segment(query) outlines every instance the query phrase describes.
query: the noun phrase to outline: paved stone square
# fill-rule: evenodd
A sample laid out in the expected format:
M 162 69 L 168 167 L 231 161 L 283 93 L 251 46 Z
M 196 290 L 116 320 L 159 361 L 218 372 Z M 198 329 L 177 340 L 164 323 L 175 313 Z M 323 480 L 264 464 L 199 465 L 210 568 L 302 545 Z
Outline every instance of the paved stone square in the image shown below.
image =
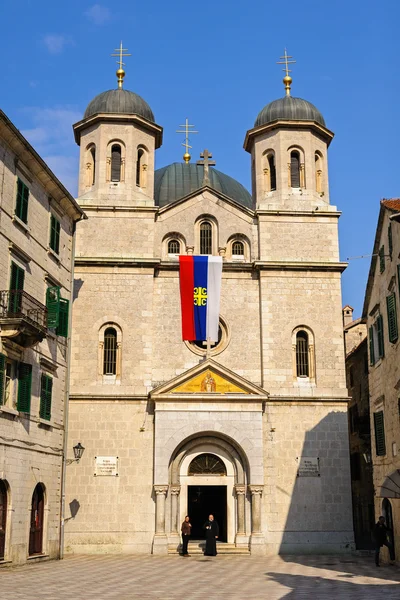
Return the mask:
M 277 556 L 264 558 L 254 557 L 220 556 L 213 558 L 198 557 L 185 558 L 176 556 L 164 557 L 145 556 L 141 557 L 104 555 L 98 556 L 72 556 L 61 561 L 27 565 L 0 571 L 1 600 L 23 600 L 38 597 L 42 600 L 69 600 L 110 599 L 127 600 L 139 598 L 143 600 L 218 599 L 238 599 L 249 600 L 265 598 L 269 600 L 311 598 L 316 600 L 327 599 L 352 599 L 391 600 L 400 599 L 400 568 L 388 566 L 375 567 L 372 558 L 318 556 L 298 557 L 287 557 Z

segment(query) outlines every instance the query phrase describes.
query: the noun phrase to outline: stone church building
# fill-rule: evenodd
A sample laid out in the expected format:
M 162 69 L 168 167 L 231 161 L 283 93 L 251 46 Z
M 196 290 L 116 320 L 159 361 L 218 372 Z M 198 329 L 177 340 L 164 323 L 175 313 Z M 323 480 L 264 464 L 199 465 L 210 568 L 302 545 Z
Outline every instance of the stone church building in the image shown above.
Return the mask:
M 328 177 L 328 148 L 333 137 L 317 107 L 290 94 L 291 77 L 285 77 L 286 96 L 264 106 L 245 135 L 244 148 L 251 156 L 252 194 L 233 178 L 211 166 L 206 150 L 199 165 L 186 153 L 182 162 L 155 169 L 155 153 L 162 143 L 163 132 L 150 107 L 139 95 L 122 88 L 123 71 L 117 89 L 101 93 L 90 102 L 81 120 L 74 125 L 75 140 L 80 147 L 79 204 L 88 217 L 77 232 L 69 426 L 69 447 L 80 441 L 86 450 L 81 461 L 67 466 L 65 532 L 66 552 L 168 553 L 178 550 L 181 521 L 189 513 L 193 524 L 192 540 L 200 540 L 205 518 L 212 512 L 220 526 L 220 549 L 259 554 L 349 551 L 353 544 L 346 391 L 341 300 L 341 274 L 346 265 L 339 260 L 337 207 L 330 204 Z M 219 341 L 207 350 L 203 342 L 184 342 L 181 338 L 178 254 L 208 254 L 224 256 Z

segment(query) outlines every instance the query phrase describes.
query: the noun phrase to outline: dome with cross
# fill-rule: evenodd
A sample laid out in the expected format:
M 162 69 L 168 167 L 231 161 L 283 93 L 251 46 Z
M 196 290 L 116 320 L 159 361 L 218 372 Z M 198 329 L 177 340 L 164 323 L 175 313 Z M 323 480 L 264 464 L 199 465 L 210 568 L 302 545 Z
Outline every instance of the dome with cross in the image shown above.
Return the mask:
M 174 163 L 155 171 L 154 193 L 155 203 L 157 206 L 162 207 L 182 198 L 200 189 L 204 186 L 204 165 L 191 163 Z M 209 169 L 208 176 L 209 180 L 207 185 L 217 191 L 225 195 L 245 207 L 252 208 L 253 204 L 251 195 L 241 183 L 213 167 Z

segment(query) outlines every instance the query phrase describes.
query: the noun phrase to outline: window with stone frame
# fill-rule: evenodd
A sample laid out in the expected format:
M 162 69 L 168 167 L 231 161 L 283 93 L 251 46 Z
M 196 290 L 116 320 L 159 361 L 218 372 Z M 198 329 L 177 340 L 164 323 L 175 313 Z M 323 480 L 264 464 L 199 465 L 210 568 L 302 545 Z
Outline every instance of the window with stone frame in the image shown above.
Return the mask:
M 212 224 L 208 221 L 203 221 L 200 225 L 200 255 L 212 255 Z
M 16 401 L 17 381 L 18 365 L 17 361 L 13 360 L 0 352 L 0 406 L 6 406 L 15 409 L 16 407 Z
M 117 361 L 117 331 L 112 327 L 108 327 L 104 333 L 104 343 L 103 366 L 103 375 L 116 375 Z
M 180 241 L 177 239 L 172 239 L 168 241 L 168 255 L 176 255 L 180 254 Z
M 309 349 L 308 334 L 303 329 L 296 334 L 296 369 L 297 377 L 309 377 Z

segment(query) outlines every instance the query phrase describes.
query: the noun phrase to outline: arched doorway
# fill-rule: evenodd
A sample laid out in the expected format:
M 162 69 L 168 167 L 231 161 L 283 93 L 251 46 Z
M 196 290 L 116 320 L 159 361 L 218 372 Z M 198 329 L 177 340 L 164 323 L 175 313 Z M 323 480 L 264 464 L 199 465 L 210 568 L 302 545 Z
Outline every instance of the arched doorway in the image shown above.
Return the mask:
M 229 483 L 227 481 L 227 469 L 223 460 L 217 455 L 210 453 L 200 453 L 191 460 L 187 473 L 188 479 L 187 504 L 187 511 L 191 518 L 192 524 L 192 539 L 204 539 L 204 534 L 203 525 L 210 514 L 213 514 L 215 519 L 219 526 L 219 540 L 223 542 L 227 542 L 227 491 Z M 210 486 L 210 479 L 215 484 Z
M 388 542 L 392 545 L 394 558 L 395 556 L 394 533 L 394 527 L 392 509 L 391 503 L 388 498 L 384 498 L 382 504 L 382 514 L 385 518 L 385 522 L 387 529 Z
M 246 512 L 250 517 L 250 506 L 246 497 L 246 488 L 248 481 L 248 466 L 247 459 L 243 451 L 234 441 L 221 434 L 204 432 L 203 434 L 190 437 L 183 441 L 176 449 L 171 458 L 170 467 L 171 505 L 171 534 L 179 530 L 178 524 L 182 522 L 185 515 L 190 514 L 192 525 L 192 540 L 204 540 L 203 525 L 209 514 L 213 514 L 220 528 L 219 542 L 248 544 L 248 534 L 246 537 Z
M 4 560 L 5 555 L 6 535 L 7 514 L 8 504 L 7 484 L 4 480 L 0 480 L 0 560 Z
M 32 497 L 29 543 L 29 555 L 42 554 L 43 552 L 43 540 L 44 518 L 44 486 L 40 483 L 38 483 L 35 488 Z

